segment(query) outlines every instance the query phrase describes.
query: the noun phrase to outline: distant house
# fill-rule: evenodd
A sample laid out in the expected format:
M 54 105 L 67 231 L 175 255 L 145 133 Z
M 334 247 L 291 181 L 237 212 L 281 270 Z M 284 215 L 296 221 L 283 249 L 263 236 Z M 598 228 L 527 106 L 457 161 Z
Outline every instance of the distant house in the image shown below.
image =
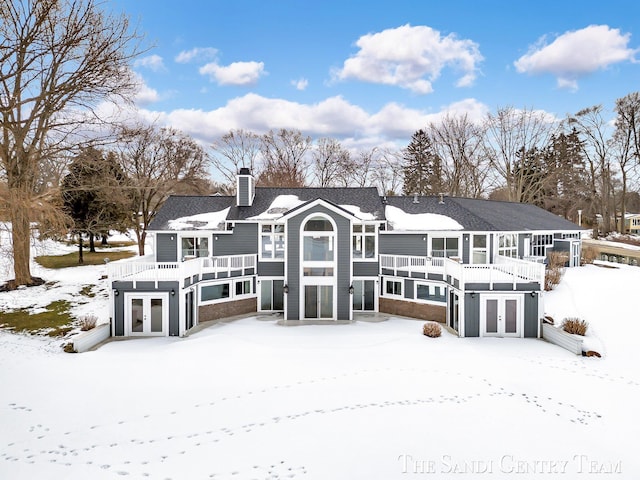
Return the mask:
M 640 214 L 634 213 L 626 213 L 624 217 L 625 217 L 624 221 L 625 223 L 623 231 L 626 233 L 640 235 Z
M 568 253 L 570 266 L 580 265 L 581 227 L 532 205 L 441 196 L 381 197 L 375 188 L 256 188 L 250 172 L 244 168 L 237 177 L 237 196 L 173 196 L 168 199 L 149 228 L 156 245 L 153 259 L 108 264 L 112 290 L 112 336 L 158 335 L 181 336 L 200 322 L 253 312 L 280 312 L 289 323 L 322 320 L 352 320 L 355 313 L 380 312 L 442 322 L 464 337 L 494 336 L 539 337 L 540 299 L 544 281 L 544 260 L 550 251 L 559 250 Z

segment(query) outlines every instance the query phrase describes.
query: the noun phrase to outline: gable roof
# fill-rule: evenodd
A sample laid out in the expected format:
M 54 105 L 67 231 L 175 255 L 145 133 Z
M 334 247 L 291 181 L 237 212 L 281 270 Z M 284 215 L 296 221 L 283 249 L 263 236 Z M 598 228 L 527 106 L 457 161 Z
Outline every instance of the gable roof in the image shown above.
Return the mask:
M 273 204 L 280 198 L 287 196 L 296 197 L 298 202 L 291 202 L 286 211 L 275 212 L 271 217 L 276 216 L 278 218 L 290 210 L 299 206 L 318 199 L 327 201 L 357 216 L 359 212 L 352 211 L 354 207 L 364 214 L 375 219 L 384 220 L 384 204 L 375 187 L 367 187 L 359 188 L 355 187 L 337 188 L 289 188 L 257 187 L 255 191 L 255 197 L 252 205 L 247 207 L 237 207 L 234 203 L 229 212 L 228 220 L 240 220 L 259 219 L 266 217 Z
M 534 205 L 521 203 L 453 197 L 444 197 L 441 204 L 439 196 L 418 196 L 415 203 L 415 197 L 387 197 L 387 204 L 401 209 L 410 214 L 433 213 L 449 217 L 462 225 L 465 230 L 478 231 L 506 231 L 553 230 L 557 231 L 568 230 L 584 230 L 576 224 Z M 430 230 L 426 224 L 424 230 Z

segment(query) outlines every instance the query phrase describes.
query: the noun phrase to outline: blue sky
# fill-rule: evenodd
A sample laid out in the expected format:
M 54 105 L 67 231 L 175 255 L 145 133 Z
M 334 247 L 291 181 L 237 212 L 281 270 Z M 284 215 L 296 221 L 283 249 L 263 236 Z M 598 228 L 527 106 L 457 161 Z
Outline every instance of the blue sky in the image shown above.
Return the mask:
M 260 134 L 271 128 L 297 128 L 314 138 L 333 136 L 351 148 L 406 144 L 413 132 L 447 113 L 466 113 L 474 119 L 503 106 L 544 110 L 559 117 L 599 103 L 612 110 L 615 99 L 640 88 L 640 1 L 593 2 L 465 0 L 451 1 L 379 1 L 209 0 L 173 2 L 153 0 L 112 0 L 107 4 L 115 11 L 124 11 L 138 23 L 147 44 L 154 46 L 133 65 L 142 85 L 137 102 L 143 116 L 182 130 L 207 143 L 232 129 L 243 128 Z

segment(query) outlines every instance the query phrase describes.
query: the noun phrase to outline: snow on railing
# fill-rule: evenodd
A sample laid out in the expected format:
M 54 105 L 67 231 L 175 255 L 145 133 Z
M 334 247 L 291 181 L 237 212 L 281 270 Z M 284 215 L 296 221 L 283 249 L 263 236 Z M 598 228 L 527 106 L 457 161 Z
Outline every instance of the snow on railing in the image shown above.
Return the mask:
M 443 273 L 445 258 L 422 257 L 416 256 L 382 255 L 380 255 L 380 267 L 383 268 L 406 272 L 410 275 L 414 272 L 421 273 Z

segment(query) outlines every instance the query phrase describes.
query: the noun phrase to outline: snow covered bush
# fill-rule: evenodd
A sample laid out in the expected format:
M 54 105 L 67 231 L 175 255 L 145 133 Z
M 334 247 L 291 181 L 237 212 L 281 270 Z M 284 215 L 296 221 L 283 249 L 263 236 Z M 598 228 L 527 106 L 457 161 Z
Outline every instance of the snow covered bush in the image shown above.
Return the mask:
M 428 322 L 423 325 L 423 333 L 424 335 L 432 338 L 436 338 L 441 336 L 441 327 L 438 323 L 432 322 Z
M 94 315 L 85 315 L 80 318 L 80 327 L 81 331 L 87 331 L 92 329 L 96 326 L 98 318 Z
M 584 336 L 588 328 L 588 322 L 579 318 L 575 317 L 564 318 L 561 326 L 565 332 L 579 335 Z

